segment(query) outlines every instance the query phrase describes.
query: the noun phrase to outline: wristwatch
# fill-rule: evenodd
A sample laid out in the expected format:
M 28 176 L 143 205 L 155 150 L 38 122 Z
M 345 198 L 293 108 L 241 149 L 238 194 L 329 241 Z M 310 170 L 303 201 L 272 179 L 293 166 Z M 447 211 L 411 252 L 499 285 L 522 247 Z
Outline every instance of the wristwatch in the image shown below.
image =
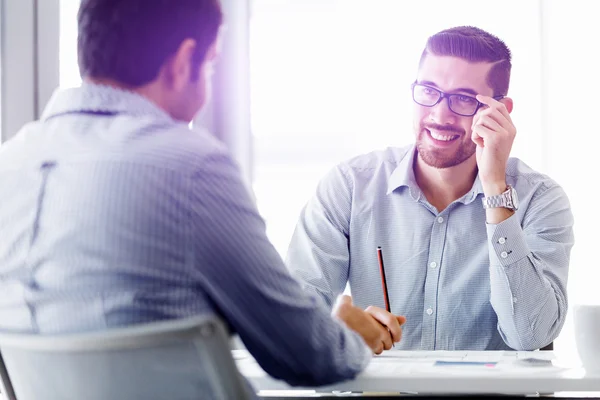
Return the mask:
M 516 191 L 512 186 L 508 185 L 507 190 L 499 195 L 491 196 L 482 198 L 483 207 L 486 209 L 491 208 L 498 208 L 500 207 L 515 211 L 518 209 L 519 203 L 518 197 Z

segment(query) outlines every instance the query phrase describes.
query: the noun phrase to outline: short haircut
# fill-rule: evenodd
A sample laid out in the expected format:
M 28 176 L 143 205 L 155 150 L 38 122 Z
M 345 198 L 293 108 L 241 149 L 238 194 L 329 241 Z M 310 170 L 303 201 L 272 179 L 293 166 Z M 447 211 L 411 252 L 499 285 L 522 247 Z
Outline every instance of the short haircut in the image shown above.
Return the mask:
M 439 56 L 451 56 L 461 58 L 470 62 L 487 62 L 494 63 L 487 77 L 487 83 L 493 90 L 493 96 L 506 96 L 508 92 L 511 68 L 511 52 L 504 42 L 497 37 L 479 28 L 471 26 L 461 26 L 444 30 L 435 34 L 428 39 L 419 64 L 421 66 L 426 56 L 430 53 Z
M 183 41 L 189 38 L 195 40 L 197 45 L 193 60 L 198 70 L 205 58 L 208 50 L 216 38 L 223 18 L 219 0 L 81 0 L 78 16 L 78 60 L 81 77 L 112 79 L 129 86 L 138 87 L 150 82 L 156 78 L 161 68 L 167 60 L 174 55 Z

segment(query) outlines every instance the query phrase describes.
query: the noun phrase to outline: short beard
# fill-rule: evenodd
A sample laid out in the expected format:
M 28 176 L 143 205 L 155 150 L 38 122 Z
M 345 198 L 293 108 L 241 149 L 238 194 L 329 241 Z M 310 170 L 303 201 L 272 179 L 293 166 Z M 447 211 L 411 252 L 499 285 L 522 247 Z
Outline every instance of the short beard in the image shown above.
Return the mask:
M 441 125 L 429 124 L 426 126 L 420 123 L 417 131 L 416 148 L 421 159 L 429 166 L 439 169 L 450 168 L 460 164 L 469 159 L 476 152 L 476 145 L 473 141 L 461 142 L 457 150 L 454 154 L 450 155 L 445 154 L 445 152 L 432 149 L 424 144 L 424 136 L 428 134 L 426 130 L 432 129 L 441 132 L 447 132 L 453 134 L 457 134 L 462 137 L 456 140 L 462 140 L 467 132 L 456 128 Z

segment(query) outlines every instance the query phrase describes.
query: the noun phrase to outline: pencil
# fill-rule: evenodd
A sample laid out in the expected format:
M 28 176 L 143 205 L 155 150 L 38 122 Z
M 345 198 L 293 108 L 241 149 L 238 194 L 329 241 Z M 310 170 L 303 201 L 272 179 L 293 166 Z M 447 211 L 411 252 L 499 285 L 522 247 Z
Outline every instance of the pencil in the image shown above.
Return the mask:
M 380 273 L 381 277 L 383 294 L 384 294 L 384 299 L 385 307 L 386 311 L 391 312 L 390 307 L 389 296 L 388 292 L 385 272 L 384 265 L 383 256 L 381 246 L 377 246 L 377 252 L 379 264 Z
M 381 246 L 377 246 L 377 253 L 382 284 L 382 289 L 384 297 L 385 310 L 391 313 L 389 297 L 387 286 L 386 277 L 384 266 L 383 256 Z M 391 344 L 395 347 L 394 343 Z

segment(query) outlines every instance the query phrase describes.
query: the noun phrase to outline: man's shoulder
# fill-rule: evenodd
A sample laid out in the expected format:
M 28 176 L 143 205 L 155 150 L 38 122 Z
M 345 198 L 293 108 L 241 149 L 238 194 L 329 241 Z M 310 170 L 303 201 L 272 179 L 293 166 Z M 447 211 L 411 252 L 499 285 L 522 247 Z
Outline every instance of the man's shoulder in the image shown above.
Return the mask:
M 123 135 L 122 141 L 108 148 L 114 150 L 119 160 L 127 162 L 182 171 L 189 171 L 198 169 L 208 160 L 215 157 L 230 157 L 227 148 L 204 128 L 198 127 L 191 129 L 184 123 L 147 118 L 143 119 L 132 117 L 131 126 L 127 127 L 120 123 L 119 132 L 115 132 L 116 135 Z
M 195 128 L 191 130 L 184 126 L 167 126 L 164 131 L 157 130 L 155 133 L 156 139 L 155 143 L 150 143 L 154 153 L 158 156 L 176 162 L 187 163 L 191 163 L 197 166 L 207 159 L 215 157 L 228 157 L 229 153 L 225 145 L 204 128 Z
M 125 163 L 142 167 L 159 168 L 187 171 L 201 168 L 206 161 L 215 158 L 230 157 L 227 148 L 204 128 L 189 129 L 187 124 L 153 118 L 149 116 L 124 116 L 107 123 L 99 119 L 84 120 L 84 125 L 57 119 L 51 122 L 36 121 L 27 124 L 12 138 L 0 148 L 0 168 L 15 168 L 22 163 L 33 163 L 50 158 L 63 162 L 75 164 L 101 162 Z
M 22 126 L 16 134 L 3 143 L 0 149 L 0 169 L 5 170 L 10 170 L 19 169 L 23 161 L 31 157 L 31 152 L 28 147 L 33 143 L 35 143 L 40 133 L 42 124 L 39 120 L 29 122 Z
M 403 147 L 390 147 L 381 150 L 377 150 L 356 156 L 345 161 L 339 164 L 339 168 L 348 173 L 356 173 L 365 174 L 374 173 L 382 169 L 389 170 L 394 170 L 405 158 L 410 156 L 413 145 L 408 145 Z

